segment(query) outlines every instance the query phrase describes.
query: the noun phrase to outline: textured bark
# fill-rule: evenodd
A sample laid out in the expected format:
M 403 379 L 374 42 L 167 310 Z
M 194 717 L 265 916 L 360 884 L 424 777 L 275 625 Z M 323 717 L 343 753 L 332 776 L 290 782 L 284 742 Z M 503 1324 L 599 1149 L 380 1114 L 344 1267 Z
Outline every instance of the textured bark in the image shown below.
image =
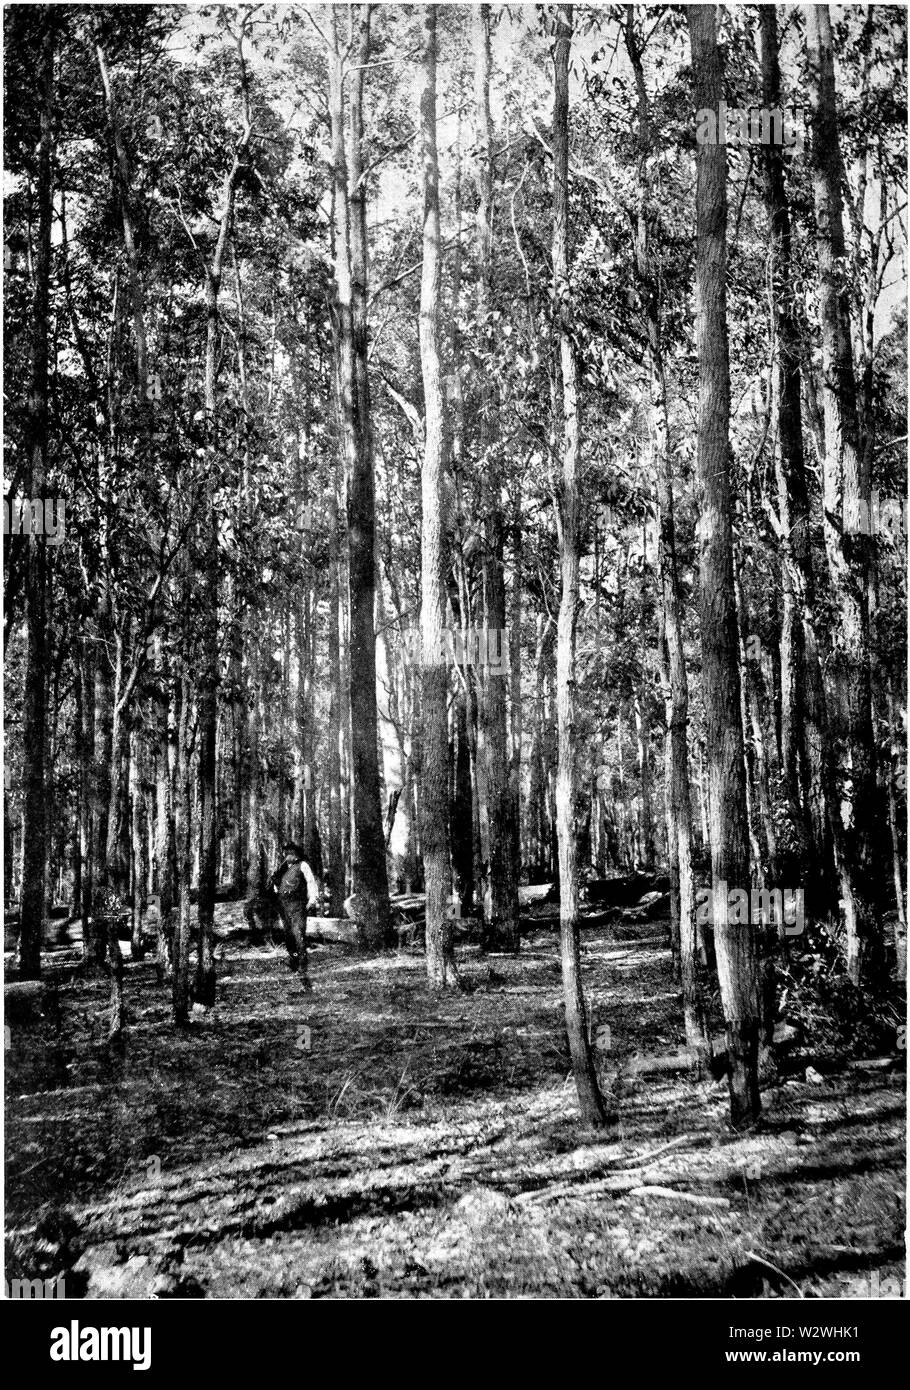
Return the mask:
M 505 525 L 501 501 L 502 483 L 499 461 L 491 444 L 490 416 L 493 409 L 493 394 L 486 374 L 482 372 L 478 403 L 480 463 L 484 528 L 482 580 L 485 659 L 480 662 L 479 736 L 484 761 L 480 810 L 483 853 L 486 869 L 484 884 L 484 943 L 486 950 L 517 951 L 519 947 L 518 875 L 515 854 L 514 802 L 510 778 L 507 711 L 508 674 L 489 659 L 492 646 L 508 659 L 512 654 L 502 646 L 506 640 L 506 598 L 504 574 Z M 475 96 L 477 123 L 477 178 L 479 197 L 477 214 L 478 314 L 487 350 L 493 345 L 489 317 L 492 311 L 493 249 L 493 175 L 490 103 L 490 7 L 482 4 L 474 10 Z
M 662 341 L 659 284 L 652 262 L 650 237 L 653 209 L 648 202 L 647 159 L 653 140 L 650 106 L 632 5 L 626 9 L 626 43 L 635 76 L 639 127 L 639 195 L 635 234 L 635 257 L 639 294 L 645 322 L 651 420 L 651 443 L 658 517 L 658 567 L 662 610 L 661 667 L 666 733 L 665 757 L 668 854 L 671 877 L 671 914 L 677 938 L 686 1040 L 696 1071 L 703 1072 L 712 1051 L 707 1017 L 706 988 L 698 951 L 692 854 L 692 817 L 688 769 L 688 679 L 686 671 L 676 541 L 672 455 Z
M 523 731 L 521 687 L 521 644 L 523 609 L 522 522 L 520 498 L 516 498 L 514 507 L 512 604 L 509 636 L 510 650 L 510 757 L 509 770 L 512 838 L 511 861 L 514 868 L 516 903 L 518 895 L 518 880 L 521 870 L 521 759 Z
M 156 795 L 155 854 L 158 872 L 159 915 L 157 953 L 158 980 L 163 981 L 171 970 L 172 926 L 171 915 L 177 896 L 177 848 L 174 803 L 174 789 L 177 754 L 177 729 L 173 682 L 159 649 L 158 661 L 162 696 L 159 707 L 156 759 Z
M 218 520 L 214 479 L 211 474 L 205 492 L 198 535 L 202 569 L 202 628 L 199 677 L 197 682 L 199 827 L 198 921 L 199 941 L 195 988 L 197 1001 L 209 1006 L 215 1002 L 216 978 L 214 958 L 214 907 L 218 859 L 217 776 L 218 691 L 220 681 L 218 620 L 220 571 Z M 243 46 L 247 16 L 243 14 L 236 39 L 240 70 L 242 131 L 234 150 L 231 165 L 223 180 L 218 232 L 212 255 L 205 267 L 206 341 L 204 390 L 207 442 L 212 465 L 219 453 L 219 428 L 217 390 L 218 347 L 220 323 L 219 297 L 226 253 L 232 225 L 237 183 L 246 161 L 252 129 Z
M 109 658 L 103 643 L 95 648 L 91 716 L 92 738 L 91 815 L 91 839 L 92 889 L 87 901 L 92 904 L 91 918 L 84 921 L 83 958 L 86 969 L 91 972 L 101 970 L 106 957 L 107 945 L 104 927 L 95 921 L 94 907 L 96 886 L 106 872 L 107 850 L 107 831 L 109 819 L 112 717 L 111 676 Z M 102 600 L 99 610 L 98 631 L 103 630 L 107 611 L 106 601 Z
M 736 1127 L 756 1121 L 761 1109 L 758 1080 L 762 984 L 759 954 L 752 928 L 730 923 L 725 889 L 750 889 L 746 797 L 734 581 L 729 436 L 730 399 L 726 305 L 726 146 L 703 144 L 697 147 L 696 331 L 699 368 L 698 484 L 701 519 L 700 616 L 708 773 L 714 939 L 728 1046 L 731 1119 Z M 717 110 L 724 93 L 714 5 L 694 5 L 687 10 L 692 51 L 695 110 Z
M 897 915 L 895 931 L 896 977 L 901 982 L 906 981 L 906 946 L 907 938 L 906 889 L 906 876 L 901 845 L 901 825 L 906 826 L 906 814 L 898 815 L 898 803 L 895 788 L 897 776 L 903 769 L 906 759 L 905 747 L 901 739 L 896 710 L 892 679 L 889 675 L 887 698 L 887 731 L 891 752 L 886 770 L 887 782 L 888 815 L 892 854 L 892 867 Z
M 330 697 L 328 717 L 328 880 L 331 916 L 340 916 L 345 895 L 345 876 L 342 839 L 341 722 L 342 689 L 341 685 L 340 618 L 339 607 L 340 603 L 338 513 L 337 501 L 333 486 L 329 500 L 329 531 L 330 543 L 329 568 L 328 657 L 330 681 Z
M 348 586 L 352 811 L 352 871 L 363 947 L 373 949 L 386 945 L 389 937 L 388 883 L 379 774 L 374 613 L 375 599 L 375 486 L 367 350 L 367 284 L 366 191 L 362 160 L 364 68 L 370 57 L 370 6 L 360 4 L 351 20 L 355 64 L 349 75 L 349 140 L 346 152 L 344 136 L 344 63 L 334 7 L 331 18 L 333 44 L 329 56 L 331 121 L 335 187 L 335 243 L 339 325 L 340 385 L 347 479 Z
M 876 912 L 875 848 L 881 829 L 874 760 L 870 643 L 869 594 L 871 555 L 871 481 L 868 462 L 860 447 L 856 386 L 850 340 L 849 288 L 843 270 L 846 253 L 840 180 L 843 166 L 837 123 L 831 25 L 828 5 L 806 6 L 811 132 L 810 160 L 815 204 L 822 356 L 822 399 L 824 415 L 824 487 L 825 543 L 836 618 L 832 655 L 835 698 L 830 729 L 840 741 L 847 779 L 838 799 L 843 820 L 843 850 L 852 890 L 845 898 L 845 953 L 848 975 L 858 985 L 867 973 L 878 974 L 882 963 L 882 940 Z
M 114 147 L 117 190 L 127 259 L 136 353 L 137 380 L 141 409 L 145 408 L 149 393 L 147 337 L 143 288 L 139 267 L 140 261 L 132 202 L 131 176 L 128 157 L 105 55 L 100 44 L 96 44 L 96 52 L 104 93 L 109 126 Z
M 641 803 L 639 860 L 641 868 L 646 871 L 653 868 L 654 855 L 649 728 L 650 724 L 649 715 L 650 693 L 646 686 L 635 693 L 634 706 Z M 642 681 L 646 683 L 647 673 L 642 666 Z
M 548 778 L 547 672 L 551 660 L 554 637 L 554 624 L 549 615 L 538 614 L 537 623 L 534 669 L 535 673 L 535 695 L 533 709 L 533 731 L 531 743 L 527 808 L 527 841 L 526 860 L 531 881 L 549 878 L 553 867 L 550 852 L 552 841 Z
M 421 283 L 419 338 L 425 409 L 425 441 L 421 483 L 421 713 L 422 747 L 420 792 L 421 830 L 426 898 L 426 965 L 429 982 L 438 989 L 457 981 L 448 906 L 451 879 L 448 825 L 449 751 L 447 707 L 448 683 L 444 633 L 446 610 L 446 579 L 444 519 L 445 497 L 443 411 L 439 353 L 440 241 L 439 174 L 436 139 L 436 6 L 425 5 L 422 14 L 423 42 L 420 101 L 423 192 L 423 261 Z
M 217 694 L 219 678 L 218 616 L 219 565 L 218 530 L 214 486 L 209 486 L 206 491 L 200 530 L 202 553 L 203 624 L 197 703 L 199 726 L 199 751 L 198 766 L 200 809 L 200 825 L 198 895 L 199 945 L 196 976 L 196 993 L 200 1003 L 211 1004 L 215 1001 L 214 928 L 217 842 L 216 793 Z M 207 329 L 205 396 L 210 448 L 214 459 L 216 447 L 216 358 L 218 334 L 218 289 L 220 282 L 220 267 L 208 270 L 206 287 Z M 227 212 L 224 227 L 229 225 L 231 214 Z
M 108 779 L 108 803 L 104 860 L 105 871 L 111 887 L 120 895 L 126 895 L 129 876 L 128 760 L 129 731 L 126 720 L 127 699 L 124 693 L 124 658 L 123 639 L 120 632 L 115 632 L 114 644 L 115 652 L 112 689 L 110 699 L 110 718 L 111 722 L 109 756 L 106 766 Z
M 259 730 L 263 727 L 264 713 L 263 697 L 258 646 L 252 642 L 248 654 L 248 679 L 252 713 L 249 723 L 250 739 L 249 762 L 249 787 L 247 837 L 247 869 L 248 881 L 256 896 L 261 896 L 265 891 L 266 869 L 261 830 L 262 774 Z
M 175 838 L 177 854 L 177 888 L 179 904 L 173 940 L 172 1004 L 175 1024 L 184 1025 L 188 1022 L 190 1005 L 190 894 L 192 858 L 191 839 L 192 796 L 191 792 L 188 743 L 189 711 L 188 685 L 185 678 L 180 681 L 176 698 L 178 704 L 175 778 Z
M 81 885 L 78 904 L 73 910 L 79 912 L 82 918 L 84 951 L 90 929 L 95 869 L 94 858 L 93 809 L 94 695 L 94 665 L 91 642 L 85 642 L 82 648 L 78 679 L 80 718 L 78 728 L 79 750 L 79 778 Z
M 568 271 L 569 58 L 572 29 L 572 6 L 561 6 L 558 15 L 554 54 L 555 88 L 553 131 L 554 175 L 554 212 L 553 235 L 554 296 L 562 388 L 561 421 L 562 470 L 559 521 L 561 592 L 557 631 L 557 695 L 558 761 L 556 798 L 559 860 L 561 959 L 566 1026 L 581 1114 L 586 1123 L 600 1127 L 608 1122 L 599 1088 L 589 1035 L 581 975 L 578 921 L 578 882 L 575 819 L 575 801 L 577 786 L 575 707 L 575 681 L 576 611 L 579 581 L 578 501 L 577 480 L 579 437 L 579 415 L 574 348 L 569 329 L 571 304 Z
M 45 535 L 31 535 L 26 542 L 25 583 L 26 662 L 23 719 L 24 772 L 23 777 L 23 871 L 18 962 L 21 979 L 40 978 L 47 850 L 46 803 L 46 703 L 48 658 L 46 628 L 47 553 Z M 27 497 L 42 497 L 45 493 L 48 439 L 49 316 L 53 203 L 52 156 L 55 97 L 54 82 L 55 19 L 52 6 L 43 13 L 43 30 L 37 70 L 40 132 L 34 200 L 35 229 L 28 401 L 27 406 Z
M 142 778 L 140 763 L 141 742 L 138 732 L 134 730 L 130 735 L 129 758 L 130 859 L 130 882 L 132 898 L 131 935 L 131 952 L 133 960 L 141 959 L 144 952 L 143 935 L 143 908 L 145 893 L 145 840 L 143 822 Z
M 791 225 L 781 148 L 771 143 L 760 148 L 764 196 L 769 223 L 770 309 L 773 345 L 772 406 L 776 437 L 775 462 L 776 513 L 771 519 L 780 544 L 782 597 L 780 659 L 780 755 L 784 786 L 800 848 L 808 900 L 821 915 L 835 875 L 829 817 L 840 812 L 826 804 L 824 784 L 834 778 L 827 776 L 821 763 L 832 756 L 823 733 L 827 726 L 826 703 L 816 635 L 816 587 L 810 539 L 809 497 L 803 448 L 801 334 L 793 285 Z M 776 6 L 759 8 L 763 104 L 768 111 L 781 105 Z

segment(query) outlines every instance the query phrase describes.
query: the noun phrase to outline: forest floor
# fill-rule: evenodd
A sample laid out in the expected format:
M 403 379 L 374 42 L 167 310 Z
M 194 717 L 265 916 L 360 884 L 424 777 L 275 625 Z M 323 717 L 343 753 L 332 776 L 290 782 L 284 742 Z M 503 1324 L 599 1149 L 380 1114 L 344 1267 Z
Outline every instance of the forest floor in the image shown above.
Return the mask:
M 65 1271 L 68 1297 L 870 1297 L 896 1295 L 904 1277 L 904 1057 L 875 1065 L 795 1049 L 778 1084 L 766 1090 L 760 1128 L 740 1137 L 729 1128 L 726 1081 L 693 1082 L 686 1073 L 638 1073 L 627 1064 L 632 1054 L 665 1054 L 682 1040 L 666 922 L 583 929 L 583 978 L 602 1045 L 604 1077 L 620 1119 L 615 1130 L 594 1132 L 579 1122 L 562 1018 L 557 930 L 543 919 L 524 935 L 520 957 L 483 956 L 471 945 L 458 948 L 464 991 L 435 997 L 426 988 L 422 953 L 415 949 L 367 959 L 338 944 L 311 949 L 312 995 L 300 993 L 280 951 L 228 943 L 219 948 L 218 1004 L 178 1033 L 151 960 L 126 964 L 126 1048 L 113 1052 L 102 1040 L 107 984 L 81 979 L 72 950 L 52 953 L 46 971 L 53 1006 L 42 1021 L 12 1028 L 6 1050 L 7 1278 Z

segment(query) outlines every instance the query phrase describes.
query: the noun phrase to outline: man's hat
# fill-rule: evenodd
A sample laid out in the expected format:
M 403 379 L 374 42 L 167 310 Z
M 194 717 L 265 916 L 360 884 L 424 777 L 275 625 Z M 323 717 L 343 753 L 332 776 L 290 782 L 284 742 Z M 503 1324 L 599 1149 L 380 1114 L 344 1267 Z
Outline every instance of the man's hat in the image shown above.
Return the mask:
M 290 852 L 299 858 L 302 857 L 301 847 L 294 842 L 288 841 L 282 846 L 282 853 L 286 855 Z

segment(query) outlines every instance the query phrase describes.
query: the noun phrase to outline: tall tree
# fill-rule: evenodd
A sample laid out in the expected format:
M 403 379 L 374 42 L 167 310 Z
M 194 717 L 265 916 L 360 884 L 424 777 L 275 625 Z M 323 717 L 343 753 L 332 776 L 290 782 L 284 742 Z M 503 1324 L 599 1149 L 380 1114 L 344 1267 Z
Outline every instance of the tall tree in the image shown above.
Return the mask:
M 824 504 L 826 549 L 837 618 L 833 634 L 834 692 L 834 733 L 841 738 L 849 774 L 841 799 L 845 833 L 844 847 L 853 875 L 852 891 L 845 898 L 847 970 L 854 983 L 859 983 L 868 967 L 881 968 L 881 940 L 874 914 L 873 856 L 879 817 L 872 714 L 869 599 L 871 548 L 871 475 L 868 458 L 860 444 L 856 386 L 850 335 L 849 283 L 845 273 L 846 257 L 841 186 L 843 164 L 837 120 L 830 10 L 826 4 L 806 6 L 811 132 L 810 160 L 815 204 L 822 359 L 822 399 L 824 415 Z
M 562 466 L 558 516 L 561 587 L 557 631 L 557 709 L 558 753 L 556 803 L 559 862 L 561 962 L 566 1025 L 580 1108 L 585 1122 L 599 1127 L 608 1122 L 591 1049 L 581 974 L 578 917 L 578 876 L 575 807 L 577 788 L 577 740 L 575 703 L 577 610 L 579 583 L 579 506 L 578 489 L 579 413 L 575 351 L 570 329 L 571 297 L 568 268 L 569 170 L 569 58 L 573 29 L 572 6 L 560 6 L 557 14 L 554 68 L 553 158 L 554 162 L 553 285 L 561 387 L 558 426 L 561 437 Z
M 827 834 L 821 765 L 821 729 L 824 695 L 817 649 L 815 584 L 810 537 L 809 498 L 804 456 L 801 387 L 802 340 L 794 290 L 791 218 L 785 183 L 782 146 L 771 141 L 760 148 L 764 198 L 770 233 L 769 251 L 772 288 L 770 303 L 773 352 L 772 401 L 775 423 L 776 530 L 779 537 L 782 561 L 781 668 L 781 759 L 786 793 L 807 862 L 824 863 Z M 758 9 L 763 105 L 769 111 L 782 109 L 777 8 L 766 4 Z
M 331 13 L 330 82 L 330 113 L 333 151 L 339 374 L 347 481 L 348 576 L 352 803 L 352 870 L 361 943 L 367 948 L 385 945 L 389 929 L 388 880 L 381 803 L 376 695 L 375 578 L 375 487 L 370 388 L 368 368 L 366 182 L 363 153 L 364 126 L 363 115 L 364 77 L 370 53 L 370 5 L 364 4 L 350 10 L 352 31 L 348 48 L 356 61 L 346 70 L 335 6 Z M 345 80 L 349 85 L 347 148 L 345 144 Z
M 688 690 L 676 542 L 673 466 L 661 321 L 660 280 L 655 271 L 651 246 L 651 228 L 655 215 L 648 189 L 647 163 L 654 142 L 649 98 L 643 69 L 641 40 L 635 25 L 634 5 L 626 6 L 625 40 L 635 79 L 638 111 L 638 185 L 635 215 L 635 263 L 639 294 L 645 323 L 652 448 L 658 516 L 658 561 L 662 617 L 662 672 L 667 742 L 667 829 L 673 912 L 676 916 L 686 1038 L 696 1070 L 703 1071 L 710 1053 L 710 1036 L 698 953 L 692 849 L 692 820 L 688 766 Z
M 222 188 L 222 202 L 213 252 L 205 267 L 206 337 L 204 392 L 210 469 L 200 526 L 200 543 L 203 577 L 202 666 L 198 687 L 200 830 L 199 882 L 198 899 L 199 945 L 195 989 L 198 1002 L 210 1005 L 215 1001 L 214 920 L 218 845 L 216 748 L 217 744 L 219 665 L 219 550 L 216 467 L 219 450 L 219 427 L 217 385 L 219 329 L 220 325 L 219 299 L 226 253 L 233 220 L 237 183 L 246 164 L 252 132 L 252 123 L 244 42 L 250 12 L 241 10 L 235 39 L 241 100 L 241 129 Z
M 699 376 L 699 403 L 697 468 L 700 510 L 700 608 L 703 690 L 708 765 L 712 890 L 712 919 L 728 1051 L 731 1118 L 736 1127 L 753 1122 L 761 1111 L 758 1075 L 763 994 L 757 941 L 750 925 L 730 921 L 729 893 L 750 888 L 743 731 L 741 723 L 737 625 L 734 580 L 729 428 L 730 397 L 726 297 L 727 161 L 725 143 L 699 143 L 696 156 L 696 329 Z M 715 5 L 692 5 L 687 11 L 691 46 L 695 110 L 717 112 L 724 93 L 721 55 L 717 40 Z
M 21 977 L 27 979 L 40 977 L 47 863 L 46 805 L 46 716 L 48 659 L 46 605 L 47 573 L 46 536 L 33 534 L 21 542 L 28 545 L 25 580 L 26 660 L 23 733 L 25 756 L 23 822 L 23 870 L 19 956 Z M 34 236 L 29 385 L 27 412 L 27 458 L 26 497 L 44 499 L 47 473 L 48 429 L 48 382 L 50 327 L 51 232 L 53 213 L 52 155 L 55 100 L 54 78 L 56 9 L 46 5 L 39 10 L 38 107 L 39 138 L 34 193 Z
M 513 825 L 514 798 L 510 783 L 506 697 L 508 678 L 501 661 L 490 657 L 494 652 L 506 659 L 506 600 L 504 570 L 504 524 L 498 441 L 494 441 L 492 427 L 493 393 L 484 367 L 479 388 L 479 443 L 484 529 L 482 577 L 484 626 L 481 658 L 476 667 L 481 675 L 479 712 L 481 753 L 484 765 L 481 783 L 480 816 L 485 865 L 484 942 L 487 949 L 515 951 L 519 948 L 518 882 Z M 477 119 L 477 178 L 479 195 L 477 213 L 478 315 L 486 353 L 492 348 L 493 212 L 493 169 L 490 100 L 490 6 L 482 3 L 474 10 L 475 92 Z
M 436 131 L 437 6 L 430 4 L 423 7 L 423 46 L 420 100 L 424 214 L 419 337 L 425 408 L 425 434 L 421 495 L 421 834 L 426 892 L 426 962 L 428 978 L 435 987 L 457 982 L 448 906 L 451 878 L 448 817 L 449 769 L 447 652 L 445 648 L 446 576 L 444 525 L 445 494 L 443 413 L 439 345 L 440 241 L 439 174 Z

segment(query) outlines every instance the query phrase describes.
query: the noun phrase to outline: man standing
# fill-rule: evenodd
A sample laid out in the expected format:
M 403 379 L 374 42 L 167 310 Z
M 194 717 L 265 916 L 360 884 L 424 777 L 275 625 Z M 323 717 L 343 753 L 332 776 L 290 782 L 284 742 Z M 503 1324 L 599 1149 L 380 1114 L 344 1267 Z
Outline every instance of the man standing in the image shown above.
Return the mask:
M 310 867 L 303 858 L 299 845 L 289 841 L 282 847 L 283 860 L 270 879 L 270 887 L 277 895 L 279 910 L 285 929 L 285 937 L 292 974 L 298 974 L 305 989 L 311 988 L 308 976 L 306 949 L 306 921 L 308 907 L 319 909 L 319 892 L 318 885 Z

